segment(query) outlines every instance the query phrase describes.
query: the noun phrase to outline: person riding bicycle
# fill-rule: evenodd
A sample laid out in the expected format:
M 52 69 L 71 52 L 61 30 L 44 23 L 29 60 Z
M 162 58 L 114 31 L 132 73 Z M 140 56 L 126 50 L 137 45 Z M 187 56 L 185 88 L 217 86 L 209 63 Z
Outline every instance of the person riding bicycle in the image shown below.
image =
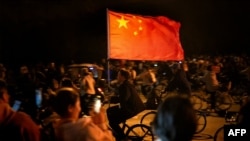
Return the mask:
M 210 103 L 211 101 L 211 111 L 215 111 L 216 102 L 216 98 L 215 96 L 216 92 L 219 88 L 219 82 L 217 78 L 217 74 L 216 76 L 217 71 L 214 68 L 213 70 L 213 65 L 209 65 L 207 69 L 207 73 L 200 79 L 205 83 L 206 92 L 210 94 L 211 94 Z
M 144 71 L 137 76 L 136 79 L 137 80 L 138 80 L 142 81 L 142 84 L 141 88 L 142 94 L 148 98 L 148 97 L 151 92 L 153 88 L 153 86 L 157 81 L 156 76 L 154 72 L 150 66 L 148 65 L 144 65 L 146 66 L 143 66 Z
M 117 96 L 118 94 L 118 100 L 120 105 L 111 107 L 107 109 L 107 114 L 109 122 L 109 124 L 113 130 L 117 140 L 121 140 L 125 138 L 125 136 L 124 132 L 119 125 L 121 123 L 143 111 L 145 108 L 145 107 L 135 88 L 135 87 L 129 80 L 130 76 L 128 71 L 124 69 L 121 69 L 118 73 L 117 79 L 119 84 L 118 91 Z
M 181 94 L 187 94 L 189 97 L 191 94 L 191 86 L 187 78 L 186 73 L 183 68 L 182 64 L 175 64 L 171 67 L 172 69 L 173 77 L 170 81 L 167 88 L 167 91 L 171 91 L 178 90 L 178 93 Z

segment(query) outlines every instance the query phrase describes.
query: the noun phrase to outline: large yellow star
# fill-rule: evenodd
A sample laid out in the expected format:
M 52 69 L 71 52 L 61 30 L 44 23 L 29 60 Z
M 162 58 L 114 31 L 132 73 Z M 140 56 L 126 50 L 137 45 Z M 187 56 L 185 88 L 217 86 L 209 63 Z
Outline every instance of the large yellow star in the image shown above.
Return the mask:
M 119 28 L 123 27 L 126 28 L 127 28 L 127 24 L 129 21 L 124 19 L 123 15 L 120 20 L 119 18 L 117 21 L 119 24 Z

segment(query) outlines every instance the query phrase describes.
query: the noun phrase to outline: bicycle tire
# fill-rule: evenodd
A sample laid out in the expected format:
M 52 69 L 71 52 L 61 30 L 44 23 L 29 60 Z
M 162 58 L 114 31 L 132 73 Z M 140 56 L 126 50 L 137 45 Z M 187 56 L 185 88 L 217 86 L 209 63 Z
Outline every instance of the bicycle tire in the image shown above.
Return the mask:
M 195 110 L 200 110 L 202 107 L 202 100 L 196 95 L 192 94 L 190 98 L 191 102 L 192 103 Z
M 225 111 L 231 108 L 232 104 L 233 104 L 233 100 L 231 96 L 229 94 L 225 94 L 221 93 L 221 96 L 216 98 L 216 110 L 219 111 Z
M 150 127 L 146 125 L 142 124 L 136 124 L 130 127 L 129 128 L 126 132 L 125 134 L 127 138 L 127 139 L 142 141 L 154 141 L 154 136 L 152 131 Z
M 140 121 L 140 124 L 145 124 L 143 125 L 151 126 L 152 123 L 154 118 L 157 113 L 156 111 L 150 111 L 146 113 L 142 116 L 142 117 Z
M 214 135 L 214 141 L 219 141 L 224 140 L 224 126 L 223 126 L 218 129 L 216 131 Z
M 202 132 L 206 127 L 207 123 L 206 115 L 202 112 L 198 111 L 196 115 L 197 115 L 197 128 L 195 133 L 197 134 Z

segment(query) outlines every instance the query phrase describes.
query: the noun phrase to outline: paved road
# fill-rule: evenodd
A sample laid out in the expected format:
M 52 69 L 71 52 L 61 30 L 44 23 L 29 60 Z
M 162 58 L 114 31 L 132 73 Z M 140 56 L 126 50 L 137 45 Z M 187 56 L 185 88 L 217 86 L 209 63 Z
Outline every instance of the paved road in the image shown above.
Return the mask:
M 193 141 L 212 141 L 215 133 L 217 129 L 218 129 L 224 125 L 225 124 L 225 120 L 223 116 L 220 116 L 216 113 L 208 113 L 207 117 L 206 115 L 207 123 L 207 124 L 205 128 L 201 133 L 197 134 L 195 134 Z M 139 123 L 143 115 L 148 112 L 153 110 L 145 110 L 134 117 L 128 120 L 127 121 L 126 123 L 131 126 L 132 125 Z M 239 109 L 239 105 L 235 105 L 237 104 L 231 106 L 230 111 L 238 111 Z M 201 109 L 206 109 L 207 106 L 205 102 L 202 102 L 202 106 Z M 145 97 L 142 95 L 140 95 L 140 96 L 144 102 L 146 101 Z M 223 138 L 222 138 L 218 140 L 221 141 L 223 141 Z M 154 118 L 152 117 L 151 119 L 147 119 L 147 120 L 151 120 Z M 148 121 L 149 124 L 150 121 Z

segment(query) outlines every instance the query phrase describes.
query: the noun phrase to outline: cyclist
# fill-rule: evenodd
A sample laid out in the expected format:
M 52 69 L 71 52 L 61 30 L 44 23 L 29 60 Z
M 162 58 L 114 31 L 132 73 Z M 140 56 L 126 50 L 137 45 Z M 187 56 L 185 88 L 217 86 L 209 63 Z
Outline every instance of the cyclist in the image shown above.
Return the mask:
M 212 112 L 215 111 L 216 98 L 215 96 L 216 92 L 219 88 L 219 82 L 217 78 L 216 72 L 218 72 L 214 69 L 212 69 L 213 67 L 213 65 L 209 65 L 207 69 L 207 73 L 200 79 L 205 83 L 206 92 L 210 94 L 211 96 L 210 100 L 211 104 L 211 110 Z
M 191 94 L 191 86 L 187 78 L 186 73 L 184 70 L 184 68 L 182 64 L 178 63 L 179 64 L 174 64 L 172 67 L 173 78 L 170 81 L 167 89 L 168 91 L 172 91 L 177 89 L 179 94 L 186 94 L 190 96 Z
M 135 87 L 129 80 L 130 76 L 128 71 L 124 69 L 121 69 L 118 73 L 117 79 L 119 84 L 118 91 L 119 106 L 114 106 L 107 109 L 107 114 L 110 126 L 113 129 L 117 140 L 121 140 L 125 138 L 124 132 L 119 125 L 120 123 L 124 122 L 128 119 L 136 115 L 145 109 L 145 107 L 135 88 Z

